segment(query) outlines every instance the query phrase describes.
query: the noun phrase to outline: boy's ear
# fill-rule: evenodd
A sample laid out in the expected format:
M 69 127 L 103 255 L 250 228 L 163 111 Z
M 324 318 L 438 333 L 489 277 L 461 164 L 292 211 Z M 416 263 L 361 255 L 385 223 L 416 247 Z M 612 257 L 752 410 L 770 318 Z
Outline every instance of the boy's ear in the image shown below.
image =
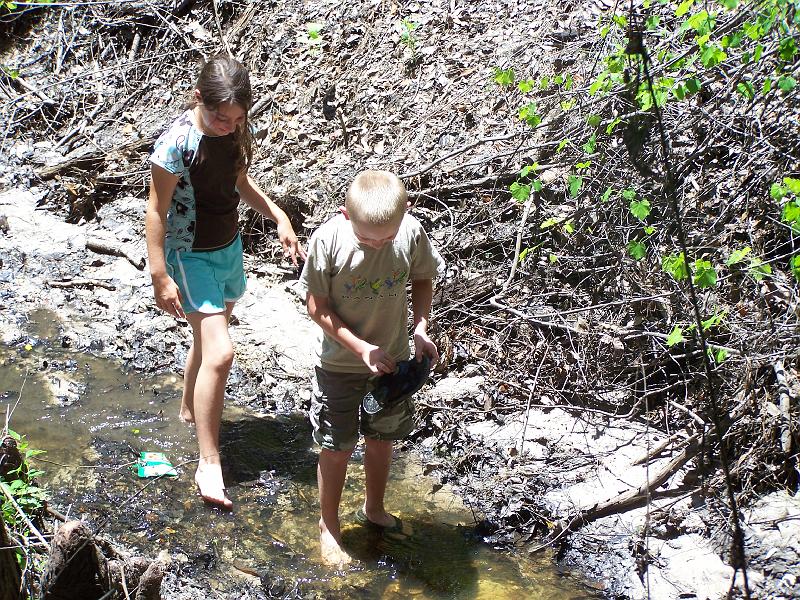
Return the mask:
M 193 94 L 194 96 L 195 101 L 201 104 L 203 103 L 202 98 L 202 96 L 199 89 L 195 89 Z
M 346 220 L 350 220 L 347 210 L 344 206 L 340 206 L 339 209 L 340 211 L 344 216 Z

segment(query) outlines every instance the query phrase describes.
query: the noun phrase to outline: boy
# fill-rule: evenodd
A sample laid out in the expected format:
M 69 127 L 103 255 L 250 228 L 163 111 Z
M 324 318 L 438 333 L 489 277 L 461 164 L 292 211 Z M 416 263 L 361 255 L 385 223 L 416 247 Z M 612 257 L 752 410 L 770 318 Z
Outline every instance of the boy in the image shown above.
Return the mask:
M 397 362 L 409 358 L 407 325 L 408 303 L 406 284 L 410 279 L 416 359 L 426 356 L 435 364 L 439 353 L 427 334 L 434 278 L 444 265 L 419 222 L 406 212 L 408 194 L 399 178 L 386 171 L 363 171 L 350 184 L 342 211 L 323 225 L 313 234 L 301 281 L 306 290 L 308 315 L 323 329 L 318 345 L 310 415 L 315 441 L 322 446 L 318 464 L 318 480 L 321 514 L 319 523 L 322 560 L 330 565 L 344 565 L 352 560 L 342 548 L 338 511 L 348 462 L 357 442 L 359 431 L 365 436 L 364 470 L 366 479 L 365 502 L 357 516 L 364 524 L 390 532 L 402 532 L 402 522 L 384 509 L 384 496 L 391 462 L 393 442 L 409 434 L 413 425 L 413 404 L 406 398 L 370 416 L 360 406 L 372 377 L 394 372 Z

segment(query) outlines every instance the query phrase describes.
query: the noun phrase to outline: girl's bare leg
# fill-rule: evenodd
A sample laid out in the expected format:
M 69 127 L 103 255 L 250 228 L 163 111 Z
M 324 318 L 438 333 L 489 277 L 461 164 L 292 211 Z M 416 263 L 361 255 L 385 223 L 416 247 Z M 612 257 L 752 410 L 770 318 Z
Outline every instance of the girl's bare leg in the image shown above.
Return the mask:
M 228 317 L 233 305 L 229 304 L 225 313 L 209 314 L 191 313 L 187 316 L 195 335 L 195 347 L 199 346 L 202 359 L 198 368 L 193 391 L 193 409 L 200 455 L 195 480 L 201 496 L 207 501 L 229 509 L 233 505 L 225 492 L 225 486 L 222 475 L 219 444 L 219 433 L 223 408 L 225 384 L 233 361 L 233 350 L 228 331 Z
M 200 346 L 195 338 L 189 350 L 184 371 L 184 385 L 180 410 L 179 415 L 179 419 L 184 422 L 193 424 L 195 420 L 194 411 L 194 393 L 198 371 L 202 361 L 202 356 L 199 350 Z M 193 337 L 198 338 L 197 333 Z

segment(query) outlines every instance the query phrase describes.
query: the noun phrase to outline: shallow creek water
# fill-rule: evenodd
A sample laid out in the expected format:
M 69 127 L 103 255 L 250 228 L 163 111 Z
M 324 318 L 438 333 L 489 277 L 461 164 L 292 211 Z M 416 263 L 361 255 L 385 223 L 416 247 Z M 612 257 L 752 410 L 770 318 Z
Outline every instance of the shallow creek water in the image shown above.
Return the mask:
M 310 428 L 303 415 L 272 417 L 245 412 L 227 402 L 222 429 L 224 470 L 236 511 L 227 514 L 205 507 L 195 494 L 193 478 L 196 445 L 192 428 L 177 421 L 181 380 L 176 376 L 145 377 L 124 371 L 113 361 L 62 349 L 59 327 L 45 310 L 31 316 L 29 343 L 22 347 L 0 347 L 0 410 L 11 409 L 10 428 L 26 436 L 31 446 L 47 451 L 35 464 L 46 472 L 40 482 L 51 489 L 52 505 L 73 518 L 84 518 L 112 539 L 121 541 L 149 557 L 166 548 L 184 575 L 193 576 L 224 597 L 234 597 L 238 585 L 259 579 L 278 596 L 290 593 L 295 585 L 324 592 L 327 597 L 400 598 L 545 598 L 552 600 L 593 597 L 592 592 L 578 581 L 557 572 L 548 556 L 511 555 L 493 551 L 474 536 L 474 514 L 454 495 L 423 474 L 423 466 L 413 454 L 400 454 L 395 462 L 387 496 L 389 508 L 414 528 L 414 535 L 402 541 L 389 540 L 354 523 L 352 516 L 360 502 L 364 476 L 358 449 L 349 470 L 342 503 L 344 543 L 357 560 L 347 571 L 335 571 L 320 565 L 317 534 L 316 453 L 310 441 Z M 141 450 L 165 452 L 179 472 L 178 478 L 139 479 L 132 466 Z

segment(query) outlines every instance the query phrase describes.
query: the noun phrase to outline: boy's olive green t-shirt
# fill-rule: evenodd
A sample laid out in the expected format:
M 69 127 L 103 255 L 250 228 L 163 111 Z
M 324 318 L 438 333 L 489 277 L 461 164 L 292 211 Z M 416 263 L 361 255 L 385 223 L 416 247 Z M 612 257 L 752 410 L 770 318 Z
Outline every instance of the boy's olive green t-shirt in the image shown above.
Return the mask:
M 418 220 L 409 214 L 405 215 L 395 239 L 377 250 L 360 243 L 354 234 L 350 222 L 340 214 L 329 220 L 316 231 L 310 240 L 307 259 L 300 278 L 301 284 L 305 291 L 318 296 L 327 296 L 330 306 L 357 336 L 381 348 L 397 361 L 409 358 L 408 307 L 407 281 L 433 279 L 444 269 L 444 261 L 433 246 Z M 320 338 L 316 346 L 316 364 L 324 369 L 337 372 L 368 373 L 369 369 L 362 360 L 320 330 Z

